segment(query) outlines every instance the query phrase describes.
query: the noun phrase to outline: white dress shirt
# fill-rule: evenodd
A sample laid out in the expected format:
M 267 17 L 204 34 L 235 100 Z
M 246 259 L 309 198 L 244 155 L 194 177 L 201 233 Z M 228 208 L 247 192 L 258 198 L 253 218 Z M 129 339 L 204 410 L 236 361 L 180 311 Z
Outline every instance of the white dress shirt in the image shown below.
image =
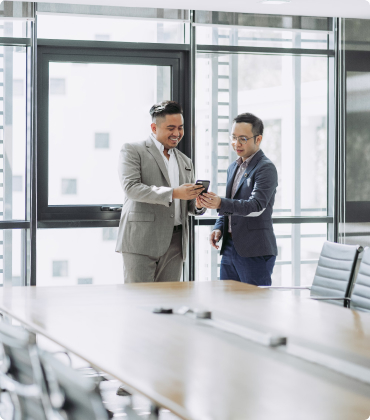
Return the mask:
M 154 143 L 158 149 L 165 163 L 168 173 L 170 181 L 171 188 L 175 188 L 179 187 L 179 169 L 177 160 L 175 155 L 173 149 L 169 149 L 168 152 L 170 157 L 167 159 L 163 152 L 164 152 L 164 148 L 163 144 L 158 141 L 151 132 L 151 137 Z M 181 212 L 180 199 L 174 199 L 173 202 L 175 212 L 175 216 L 174 225 L 176 226 L 182 224 L 181 216 Z

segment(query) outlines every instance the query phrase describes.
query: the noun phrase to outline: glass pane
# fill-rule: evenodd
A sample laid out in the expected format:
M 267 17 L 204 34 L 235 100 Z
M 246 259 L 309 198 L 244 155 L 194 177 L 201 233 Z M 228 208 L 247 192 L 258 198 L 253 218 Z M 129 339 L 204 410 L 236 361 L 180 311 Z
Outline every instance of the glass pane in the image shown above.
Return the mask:
M 38 17 L 38 38 L 59 39 L 88 40 L 107 41 L 130 42 L 169 43 L 175 43 L 180 44 L 184 43 L 184 22 L 178 22 L 157 21 L 148 19 L 147 20 L 100 17 L 92 17 L 45 15 L 40 14 Z
M 360 245 L 364 247 L 370 247 L 370 223 L 364 223 L 352 223 L 340 224 L 339 234 L 340 240 L 338 241 L 351 245 Z M 360 256 L 361 259 L 361 253 Z
M 346 77 L 346 94 L 347 98 L 346 121 L 346 201 L 370 201 L 370 187 L 368 171 L 370 164 L 370 135 L 368 127 L 368 117 L 370 109 L 370 72 L 347 72 Z
M 197 43 L 200 45 L 231 45 L 259 47 L 317 49 L 327 49 L 328 41 L 328 33 L 324 31 L 301 31 L 303 32 L 263 28 L 238 28 L 223 26 L 196 26 Z
M 124 142 L 144 140 L 148 137 L 151 123 L 149 110 L 153 104 L 164 99 L 171 99 L 171 68 L 167 66 L 79 63 L 52 63 L 49 67 L 49 205 L 68 205 L 117 204 L 122 202 L 122 192 L 118 177 L 117 170 L 119 152 Z
M 310 285 L 312 284 L 322 247 L 327 238 L 327 224 L 303 224 L 301 227 L 301 284 L 306 285 Z
M 224 196 L 226 189 L 226 170 L 236 156 L 229 143 L 228 135 L 232 125 L 233 118 L 239 113 L 250 112 L 261 118 L 265 126 L 264 136 L 261 147 L 264 152 L 273 162 L 277 168 L 279 181 L 274 208 L 274 215 L 326 215 L 327 197 L 327 57 L 301 57 L 247 54 L 197 54 L 196 106 L 196 173 L 199 178 L 211 180 L 210 190 Z M 209 213 L 216 216 L 216 210 Z
M 29 38 L 30 38 L 31 34 L 30 28 L 32 22 L 23 20 L 16 20 L 12 21 L 6 18 L 6 20 L 2 19 L 0 26 L 0 36 L 3 37 Z
M 0 230 L 0 286 L 3 286 L 4 284 L 16 286 L 23 286 L 25 275 L 24 271 L 25 267 L 24 260 L 24 249 L 26 230 L 14 229 L 15 230 L 7 229 L 5 230 Z
M 37 286 L 47 286 L 99 284 L 114 284 L 123 283 L 122 256 L 115 252 L 115 246 L 118 228 L 93 228 L 89 229 L 39 229 L 37 240 Z
M 8 47 L 0 46 L 0 68 L 3 69 L 0 73 L 0 220 L 21 219 L 25 220 L 25 186 L 26 178 L 25 174 L 26 150 L 26 47 Z

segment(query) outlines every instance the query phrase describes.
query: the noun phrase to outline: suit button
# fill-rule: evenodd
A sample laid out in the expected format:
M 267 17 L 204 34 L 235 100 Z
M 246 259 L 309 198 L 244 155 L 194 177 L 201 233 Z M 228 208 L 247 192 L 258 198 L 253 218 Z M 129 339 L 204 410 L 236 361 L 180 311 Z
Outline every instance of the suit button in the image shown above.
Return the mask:
M 169 216 L 172 218 L 175 216 L 172 214 Z

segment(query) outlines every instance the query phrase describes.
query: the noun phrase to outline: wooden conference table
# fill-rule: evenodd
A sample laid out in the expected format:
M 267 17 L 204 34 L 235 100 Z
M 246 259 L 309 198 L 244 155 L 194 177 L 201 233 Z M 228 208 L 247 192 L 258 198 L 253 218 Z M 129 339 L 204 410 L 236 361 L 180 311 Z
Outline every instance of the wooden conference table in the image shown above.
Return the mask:
M 231 281 L 116 285 L 110 286 L 96 286 L 5 288 L 0 291 L 0 311 L 17 319 L 33 330 L 48 337 L 157 403 L 185 419 L 216 420 L 307 420 L 366 420 L 370 415 L 370 381 L 357 380 L 336 371 L 294 356 L 278 347 L 271 347 L 207 324 L 208 320 L 200 320 L 188 315 L 152 313 L 154 307 L 170 307 L 176 310 L 183 306 L 211 310 L 213 318 L 266 336 L 270 333 L 285 336 L 292 348 L 305 349 L 343 363 L 347 366 L 359 366 L 366 373 L 370 366 L 370 314 L 356 312 L 330 304 L 292 296 L 282 292 L 263 289 Z

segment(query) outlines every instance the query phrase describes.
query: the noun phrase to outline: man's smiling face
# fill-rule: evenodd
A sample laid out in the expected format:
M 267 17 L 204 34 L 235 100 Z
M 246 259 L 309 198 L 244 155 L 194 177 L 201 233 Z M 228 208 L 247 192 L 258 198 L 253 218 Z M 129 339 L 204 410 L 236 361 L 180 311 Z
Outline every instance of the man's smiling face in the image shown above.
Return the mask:
M 182 114 L 174 114 L 170 115 L 166 115 L 163 117 L 159 117 L 156 119 L 156 123 L 152 123 L 151 128 L 156 137 L 159 142 L 163 144 L 164 148 L 168 150 L 176 147 L 183 137 L 184 135 L 184 122 Z

